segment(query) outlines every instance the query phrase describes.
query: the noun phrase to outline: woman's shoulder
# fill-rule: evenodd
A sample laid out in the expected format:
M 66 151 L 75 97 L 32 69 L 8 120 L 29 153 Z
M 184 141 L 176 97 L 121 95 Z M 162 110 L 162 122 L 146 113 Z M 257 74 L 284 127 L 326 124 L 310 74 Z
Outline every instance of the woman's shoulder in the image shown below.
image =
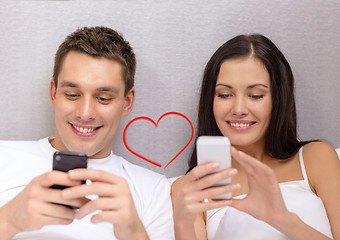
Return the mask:
M 303 146 L 303 155 L 304 161 L 314 164 L 312 165 L 317 164 L 322 162 L 325 163 L 325 161 L 331 161 L 338 160 L 338 156 L 335 149 L 330 145 L 328 143 L 322 142 L 312 142 Z
M 338 178 L 340 175 L 340 162 L 337 153 L 334 148 L 330 145 L 324 142 L 312 142 L 304 145 L 303 150 L 303 159 L 308 177 L 310 183 L 317 192 L 318 190 L 318 186 L 323 185 L 327 181 L 332 181 L 334 177 Z
M 171 195 L 172 203 L 173 207 L 174 207 L 176 199 L 177 199 L 177 195 L 178 196 L 182 186 L 183 182 L 185 176 L 183 176 L 178 178 L 172 183 L 171 188 Z
M 184 177 L 186 176 L 183 176 L 178 178 L 172 183 L 171 188 L 171 194 L 178 194 L 178 193 L 180 190 L 183 183 Z

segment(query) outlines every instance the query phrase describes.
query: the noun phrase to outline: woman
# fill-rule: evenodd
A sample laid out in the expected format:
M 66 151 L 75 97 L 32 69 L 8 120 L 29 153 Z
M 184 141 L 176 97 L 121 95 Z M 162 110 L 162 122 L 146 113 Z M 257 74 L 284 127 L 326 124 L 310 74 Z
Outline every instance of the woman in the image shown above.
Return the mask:
M 173 183 L 172 190 L 176 239 L 321 239 L 340 238 L 340 162 L 334 149 L 326 143 L 314 141 L 298 141 L 296 131 L 296 115 L 294 95 L 294 78 L 289 64 L 278 48 L 267 38 L 261 35 L 240 35 L 223 44 L 212 56 L 205 69 L 201 90 L 198 119 L 198 135 L 223 135 L 228 137 L 232 145 L 232 168 L 208 175 L 214 169 L 218 168 L 218 164 L 213 162 L 197 166 L 196 149 L 192 153 L 188 173 Z M 232 191 L 233 198 L 229 200 L 211 200 L 212 197 Z M 211 186 L 226 177 L 232 177 L 232 184 L 218 187 Z

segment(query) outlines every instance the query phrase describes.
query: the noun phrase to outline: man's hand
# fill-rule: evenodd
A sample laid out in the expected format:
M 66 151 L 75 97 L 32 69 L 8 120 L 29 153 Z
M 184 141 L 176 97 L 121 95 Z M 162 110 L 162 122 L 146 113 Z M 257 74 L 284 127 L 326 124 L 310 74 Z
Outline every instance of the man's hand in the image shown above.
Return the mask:
M 92 184 L 89 184 L 77 186 L 63 190 L 62 196 L 66 199 L 72 199 L 79 198 L 94 194 L 99 196 L 98 198 L 91 201 L 82 206 L 76 214 L 76 219 L 80 219 L 88 214 L 98 210 L 100 210 L 100 212 L 91 217 L 92 223 L 107 222 L 114 224 L 114 234 L 119 239 L 149 239 L 136 210 L 134 203 L 127 181 L 123 178 L 114 175 L 104 171 L 91 169 L 76 169 L 68 172 L 69 176 L 72 180 L 78 181 L 88 179 L 92 181 Z
M 35 178 L 12 200 L 5 205 L 0 210 L 0 229 L 6 228 L 5 232 L 1 231 L 1 235 L 6 234 L 5 239 L 10 239 L 19 232 L 38 230 L 47 225 L 66 225 L 71 223 L 75 217 L 75 210 L 57 204 L 63 204 L 77 206 L 81 206 L 89 200 L 81 198 L 66 200 L 62 198 L 61 192 L 63 191 L 49 188 L 51 185 L 56 184 L 68 186 L 73 186 L 80 185 L 80 181 L 75 181 L 70 179 L 67 174 L 59 171 L 52 171 L 41 175 Z

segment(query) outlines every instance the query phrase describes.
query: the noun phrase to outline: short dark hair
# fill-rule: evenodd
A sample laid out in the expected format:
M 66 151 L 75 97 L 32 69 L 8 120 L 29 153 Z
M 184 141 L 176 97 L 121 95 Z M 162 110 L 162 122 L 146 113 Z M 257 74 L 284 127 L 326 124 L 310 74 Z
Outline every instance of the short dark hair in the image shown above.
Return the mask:
M 56 53 L 55 58 L 53 77 L 56 88 L 57 86 L 59 73 L 66 55 L 71 51 L 75 51 L 87 54 L 94 57 L 102 57 L 118 61 L 122 67 L 122 75 L 125 85 L 125 95 L 134 85 L 134 77 L 136 69 L 136 59 L 132 48 L 129 43 L 125 40 L 121 34 L 107 27 L 98 26 L 96 27 L 84 27 L 70 34 L 59 47 Z
M 216 83 L 220 68 L 223 62 L 229 59 L 238 59 L 252 57 L 262 62 L 269 74 L 272 94 L 272 106 L 271 117 L 266 136 L 266 150 L 269 155 L 278 159 L 286 159 L 296 154 L 301 146 L 312 141 L 298 141 L 297 135 L 296 110 L 294 92 L 294 79 L 293 74 L 288 62 L 282 53 L 270 39 L 260 34 L 254 34 L 250 35 L 240 35 L 233 38 L 219 47 L 210 59 L 205 68 L 201 88 L 198 113 L 198 128 L 196 138 L 201 135 L 222 135 L 216 123 L 213 112 L 213 105 Z M 189 162 L 189 171 L 197 165 L 196 150 L 195 146 Z

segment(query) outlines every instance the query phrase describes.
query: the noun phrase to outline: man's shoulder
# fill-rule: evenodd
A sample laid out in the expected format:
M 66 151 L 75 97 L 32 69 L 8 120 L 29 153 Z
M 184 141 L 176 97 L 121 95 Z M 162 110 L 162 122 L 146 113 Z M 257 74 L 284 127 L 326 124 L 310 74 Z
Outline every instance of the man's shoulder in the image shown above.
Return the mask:
M 145 181 L 147 180 L 152 181 L 159 180 L 159 181 L 163 180 L 167 180 L 167 177 L 166 179 L 165 175 L 160 174 L 146 168 L 132 163 L 120 156 L 116 156 L 114 157 L 118 158 L 121 163 L 121 165 L 126 172 L 133 174 L 133 176 L 138 178 L 138 180 Z
M 169 194 L 170 190 L 170 183 L 167 178 L 163 175 L 150 170 L 132 163 L 123 158 L 119 156 L 115 156 L 115 161 L 119 162 L 120 166 L 120 175 L 125 178 L 128 182 L 131 188 L 133 188 L 137 195 L 142 196 L 148 198 L 154 196 L 154 194 Z
M 6 150 L 4 149 L 16 151 L 15 150 L 19 151 L 23 151 L 27 150 L 29 151 L 33 149 L 39 145 L 39 141 L 37 140 L 33 140 L 29 141 L 25 140 L 0 140 L 0 146 L 1 150 Z
M 46 139 L 41 139 L 39 140 L 33 140 L 29 141 L 25 140 L 0 140 L 0 151 L 17 152 L 25 152 L 30 153 L 36 151 L 39 147 L 40 149 L 40 142 L 45 140 Z

